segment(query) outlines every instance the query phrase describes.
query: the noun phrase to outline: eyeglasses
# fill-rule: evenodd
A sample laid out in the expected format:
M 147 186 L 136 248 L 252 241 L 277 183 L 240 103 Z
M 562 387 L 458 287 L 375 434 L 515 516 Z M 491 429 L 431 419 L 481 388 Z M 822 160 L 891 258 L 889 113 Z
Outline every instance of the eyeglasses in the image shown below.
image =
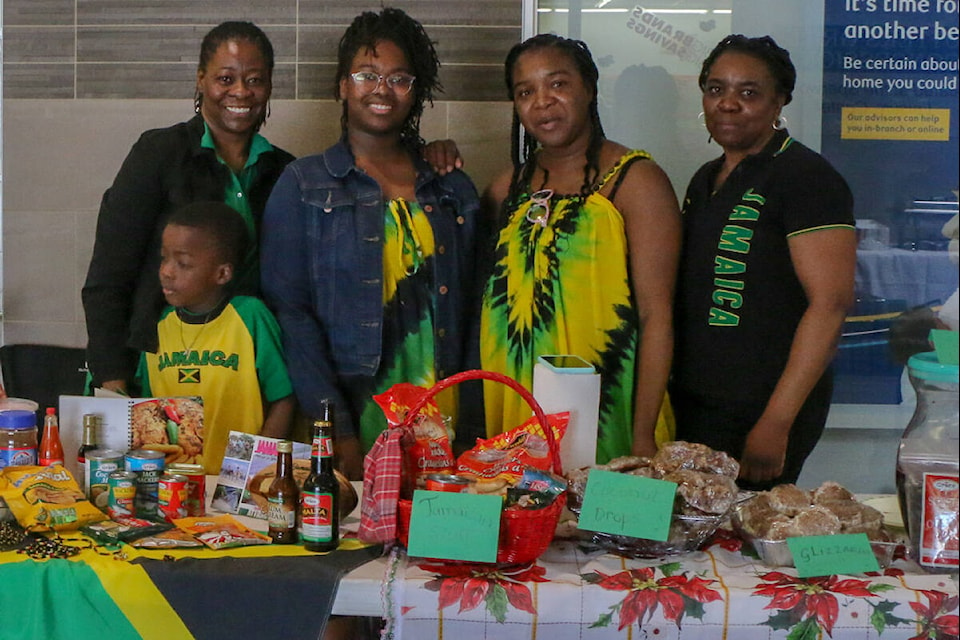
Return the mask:
M 553 189 L 542 189 L 531 194 L 529 198 L 531 203 L 528 209 L 525 217 L 530 223 L 538 224 L 542 227 L 546 228 L 550 213 L 550 200 L 554 193 Z
M 387 88 L 400 95 L 406 95 L 411 89 L 416 77 L 402 73 L 398 73 L 387 76 L 383 76 L 373 72 L 367 71 L 360 71 L 349 74 L 352 80 L 359 90 L 365 94 L 376 92 L 384 80 Z

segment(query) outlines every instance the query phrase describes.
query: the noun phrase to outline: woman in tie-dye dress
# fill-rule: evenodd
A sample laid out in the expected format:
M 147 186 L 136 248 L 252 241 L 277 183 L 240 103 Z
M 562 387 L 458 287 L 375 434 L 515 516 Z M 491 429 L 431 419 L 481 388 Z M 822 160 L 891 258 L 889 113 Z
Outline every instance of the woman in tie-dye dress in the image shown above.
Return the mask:
M 514 158 L 524 144 L 524 161 L 499 177 L 485 195 L 487 209 L 497 213 L 499 227 L 481 311 L 481 361 L 483 368 L 503 372 L 531 389 L 536 358 L 546 354 L 574 354 L 591 362 L 602 376 L 597 457 L 599 463 L 626 454 L 654 455 L 657 431 L 662 435 L 672 418 L 664 398 L 672 351 L 672 300 L 680 238 L 678 205 L 668 178 L 644 151 L 632 151 L 604 137 L 597 110 L 597 69 L 585 43 L 552 35 L 538 35 L 513 48 L 505 61 L 507 85 L 514 107 Z M 488 436 L 521 424 L 531 413 L 519 396 L 498 384 L 484 386 Z M 519 124 L 523 124 L 524 140 L 520 141 Z

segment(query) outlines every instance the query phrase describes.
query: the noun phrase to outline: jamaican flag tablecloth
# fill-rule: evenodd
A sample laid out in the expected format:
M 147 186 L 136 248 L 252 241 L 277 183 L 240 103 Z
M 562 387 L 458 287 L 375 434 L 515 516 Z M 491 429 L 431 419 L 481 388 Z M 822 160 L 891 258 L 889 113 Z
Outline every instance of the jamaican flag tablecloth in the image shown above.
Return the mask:
M 125 545 L 115 554 L 100 548 L 86 548 L 70 559 L 31 560 L 15 551 L 0 552 L 0 640 L 164 639 L 320 638 L 329 616 L 340 577 L 352 569 L 378 556 L 382 550 L 347 539 L 336 552 L 313 555 L 298 545 L 265 545 L 222 550 L 139 550 Z M 79 534 L 67 534 L 65 543 L 81 545 L 90 540 Z

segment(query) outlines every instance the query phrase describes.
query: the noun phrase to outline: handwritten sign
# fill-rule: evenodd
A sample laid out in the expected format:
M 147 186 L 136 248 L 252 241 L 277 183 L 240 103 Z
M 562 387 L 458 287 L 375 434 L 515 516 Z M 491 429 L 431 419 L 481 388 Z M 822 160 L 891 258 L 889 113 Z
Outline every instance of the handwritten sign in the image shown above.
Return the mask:
M 787 538 L 787 543 L 792 555 L 799 577 L 809 577 L 842 574 L 857 574 L 872 571 L 879 571 L 879 564 L 866 534 L 860 533 Z
M 408 542 L 408 552 L 410 556 L 481 562 L 495 562 L 497 554 L 502 498 L 496 495 L 482 495 L 418 490 L 414 492 Z
M 667 541 L 672 517 L 674 496 L 677 488 L 676 483 L 607 471 L 593 469 L 589 475 L 578 525 L 581 529 L 659 541 Z

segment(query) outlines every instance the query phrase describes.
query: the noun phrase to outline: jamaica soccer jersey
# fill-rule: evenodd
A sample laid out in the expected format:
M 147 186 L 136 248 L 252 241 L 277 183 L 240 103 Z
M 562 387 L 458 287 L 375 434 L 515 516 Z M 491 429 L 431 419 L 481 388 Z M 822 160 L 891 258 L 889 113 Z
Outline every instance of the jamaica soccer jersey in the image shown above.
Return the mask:
M 282 355 L 279 327 L 271 313 L 258 298 L 236 295 L 216 317 L 197 323 L 185 322 L 172 306 L 165 309 L 158 324 L 159 348 L 157 353 L 143 353 L 138 374 L 144 394 L 152 396 L 201 396 L 204 404 L 204 464 L 207 474 L 218 474 L 230 430 L 256 434 L 260 432 L 264 419 L 264 402 L 272 402 L 291 395 L 292 389 Z

